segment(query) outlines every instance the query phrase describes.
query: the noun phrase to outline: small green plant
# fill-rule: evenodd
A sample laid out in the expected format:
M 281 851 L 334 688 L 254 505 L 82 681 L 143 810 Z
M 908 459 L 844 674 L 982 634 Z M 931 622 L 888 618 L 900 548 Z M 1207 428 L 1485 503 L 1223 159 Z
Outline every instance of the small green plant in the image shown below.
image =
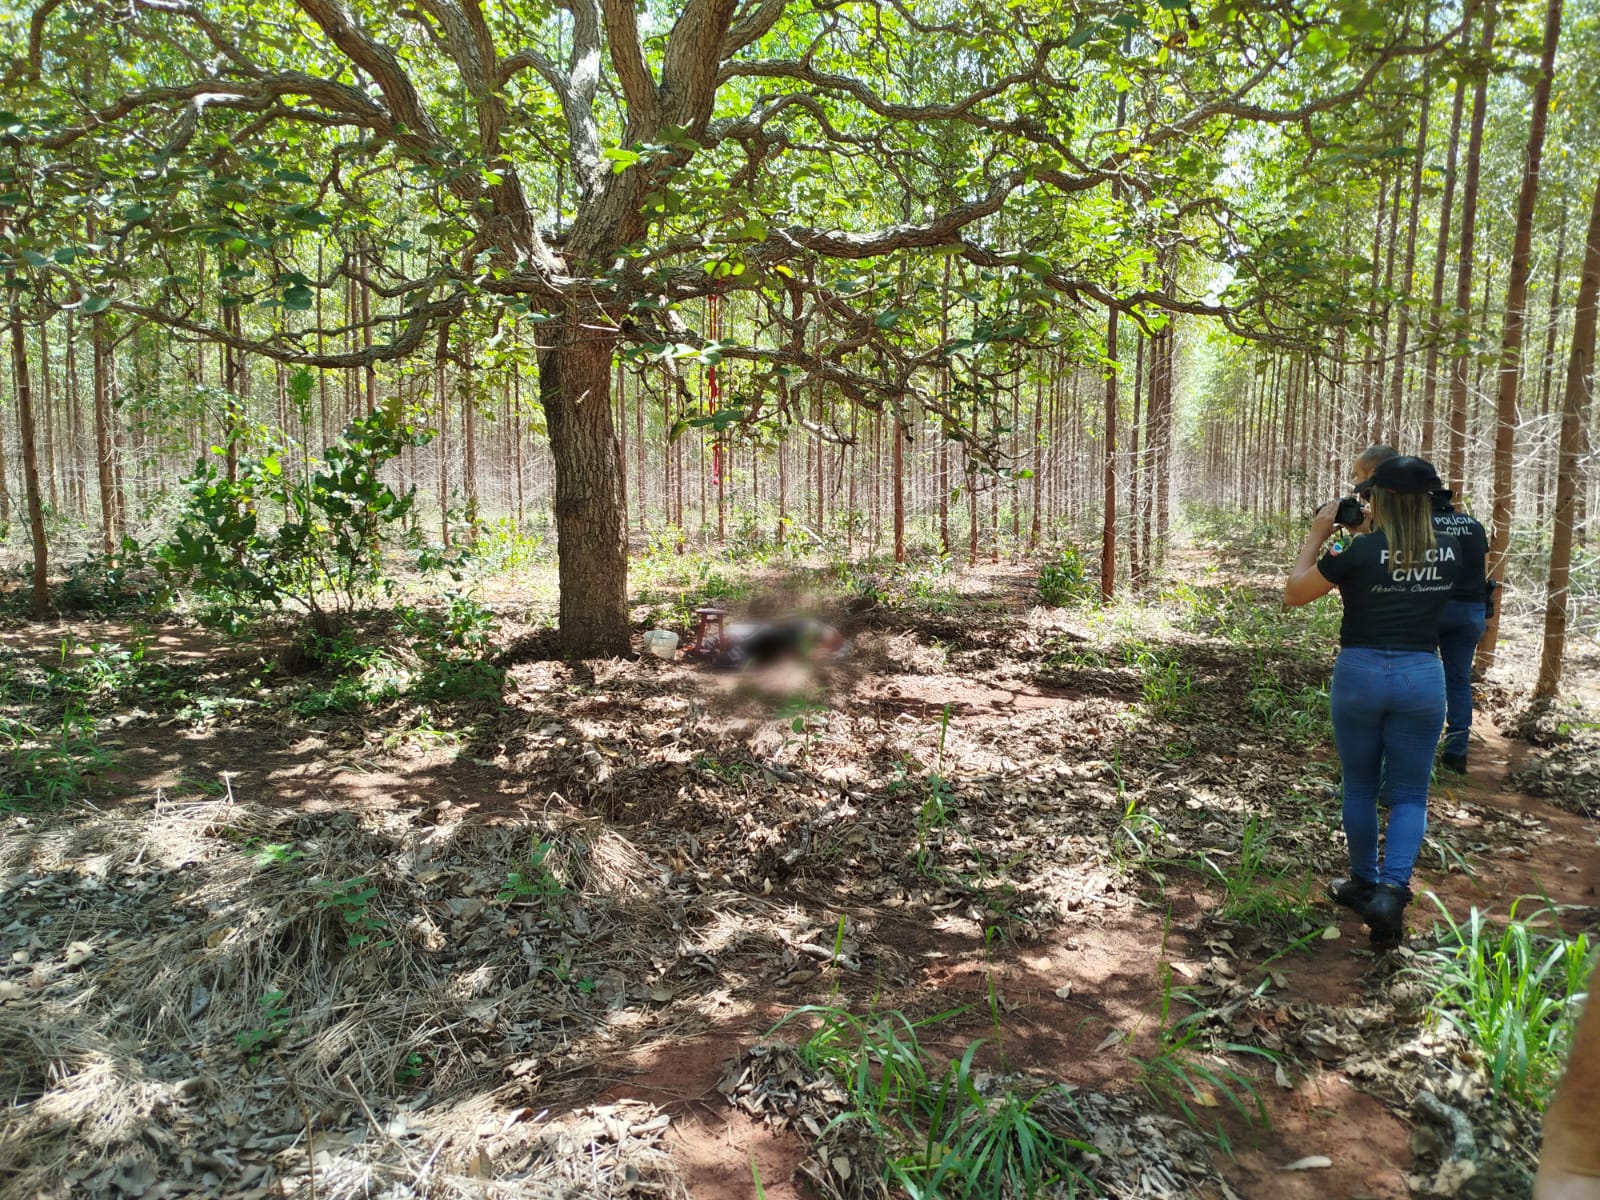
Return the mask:
M 381 948 L 392 946 L 393 940 L 384 936 L 389 930 L 389 924 L 383 916 L 373 911 L 372 904 L 378 894 L 377 888 L 369 884 L 366 876 L 358 876 L 346 881 L 321 885 L 326 894 L 318 905 L 319 909 L 332 911 L 338 914 L 346 929 L 347 947 L 356 952 L 366 947 Z
M 1165 836 L 1165 830 L 1156 815 L 1141 808 L 1139 796 L 1125 795 L 1123 814 L 1112 836 L 1112 858 L 1125 869 L 1137 862 L 1149 858 Z
M 913 1197 L 987 1200 L 991 1197 L 1033 1197 L 1056 1185 L 1071 1196 L 1085 1179 L 1073 1156 L 1093 1149 L 1044 1124 L 1033 1112 L 1040 1099 L 1056 1090 L 1049 1088 L 1026 1095 L 1007 1088 L 982 1088 L 975 1060 L 982 1043 L 974 1043 L 942 1070 L 930 1070 L 930 1056 L 919 1040 L 919 1031 L 957 1015 L 961 1009 L 914 1022 L 899 1011 L 860 1017 L 837 1007 L 805 1007 L 788 1014 L 771 1033 L 794 1019 L 816 1019 L 819 1027 L 797 1048 L 802 1060 L 814 1070 L 828 1073 L 845 1091 L 852 1107 L 823 1132 L 848 1122 L 863 1124 L 888 1147 L 884 1181 Z
M 6 760 L 0 766 L 0 809 L 28 807 L 58 807 L 86 794 L 89 779 L 111 762 L 111 756 L 96 740 L 96 724 L 92 716 L 76 701 L 68 700 L 59 723 L 54 729 L 40 729 L 21 721 L 0 717 L 0 747 L 6 750 Z
M 1310 870 L 1296 871 L 1285 865 L 1274 864 L 1270 859 L 1271 828 L 1259 818 L 1251 816 L 1243 827 L 1238 855 L 1229 863 L 1219 862 L 1216 853 L 1202 853 L 1199 858 L 1200 870 L 1223 884 L 1224 898 L 1216 913 L 1221 919 L 1254 926 L 1285 928 L 1298 924 L 1312 914 Z
M 829 711 L 829 706 L 825 701 L 798 694 L 787 700 L 780 706 L 775 714 L 776 719 L 786 724 L 790 732 L 803 738 L 803 748 L 808 753 L 813 750 L 826 730 L 826 715 Z M 786 738 L 785 745 L 793 740 Z
M 1434 1019 L 1454 1028 L 1478 1048 L 1494 1086 L 1494 1100 L 1543 1107 L 1560 1075 L 1593 962 L 1594 944 L 1585 932 L 1573 937 L 1538 931 L 1532 922 L 1519 916 L 1520 901 L 1513 904 L 1503 926 L 1493 924 L 1474 906 L 1465 921 L 1457 924 L 1443 903 L 1430 894 L 1445 924 L 1437 948 L 1424 954 L 1413 971 L 1434 993 L 1428 1007 Z M 1561 929 L 1549 901 L 1533 917 L 1546 919 L 1549 930 Z
M 1038 583 L 1042 603 L 1050 607 L 1064 607 L 1081 604 L 1093 603 L 1098 594 L 1097 585 L 1087 579 L 1081 552 L 1073 543 L 1065 543 L 1055 556 L 1041 566 Z
M 395 1071 L 396 1084 L 409 1088 L 418 1086 L 426 1078 L 430 1065 L 428 1058 L 421 1051 L 413 1051 L 407 1054 Z
M 292 843 L 261 843 L 252 841 L 246 843 L 246 847 L 250 852 L 256 866 L 261 869 L 288 866 L 305 857 L 305 852 Z
M 1158 651 L 1142 649 L 1135 652 L 1133 664 L 1142 675 L 1141 694 L 1145 707 L 1153 717 L 1166 718 L 1181 712 L 1193 688 L 1192 677 L 1177 659 Z
M 1155 1053 L 1148 1059 L 1129 1056 L 1139 1069 L 1138 1083 L 1156 1102 L 1176 1104 L 1187 1120 L 1198 1129 L 1203 1123 L 1195 1108 L 1214 1109 L 1226 1103 L 1248 1123 L 1258 1123 L 1263 1128 L 1270 1128 L 1270 1120 L 1261 1096 L 1251 1078 L 1220 1059 L 1218 1052 L 1256 1056 L 1275 1064 L 1279 1057 L 1260 1047 L 1234 1043 L 1215 1044 L 1204 1028 L 1209 1015 L 1195 997 L 1173 991 L 1171 965 L 1165 960 L 1164 944 L 1159 976 L 1160 1004 Z M 1179 1002 L 1195 1010 L 1184 1016 L 1175 1018 L 1174 1008 Z M 1219 1121 L 1214 1128 L 1224 1150 L 1228 1139 Z
M 264 994 L 257 1002 L 259 1026 L 236 1033 L 234 1040 L 237 1048 L 245 1054 L 247 1061 L 253 1065 L 258 1062 L 263 1054 L 274 1047 L 289 1033 L 292 1010 L 285 1005 L 286 995 L 281 989 Z
M 552 911 L 560 898 L 568 894 L 568 889 L 560 883 L 547 861 L 555 847 L 553 843 L 537 839 L 529 852 L 527 861 L 509 870 L 505 882 L 497 896 L 498 900 L 505 903 L 532 902 L 546 912 Z

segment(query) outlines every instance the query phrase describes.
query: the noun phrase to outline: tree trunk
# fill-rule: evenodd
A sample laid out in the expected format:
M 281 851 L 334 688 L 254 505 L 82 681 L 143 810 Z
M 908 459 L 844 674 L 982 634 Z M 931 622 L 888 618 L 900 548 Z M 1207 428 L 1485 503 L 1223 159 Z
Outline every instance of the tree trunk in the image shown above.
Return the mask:
M 1490 55 L 1496 26 L 1497 13 L 1492 0 L 1486 14 L 1480 50 L 1479 75 L 1475 82 L 1463 190 L 1461 240 L 1459 253 L 1451 369 L 1448 393 L 1449 413 L 1448 479 L 1450 488 L 1458 495 L 1464 493 L 1467 404 L 1467 379 L 1472 302 L 1472 282 L 1477 201 Z
M 1585 244 L 1563 402 L 1552 544 L 1540 668 L 1533 693 L 1536 700 L 1555 696 L 1563 665 L 1568 619 L 1570 567 L 1579 496 L 1583 489 L 1581 455 L 1585 445 L 1584 418 L 1592 392 L 1597 310 L 1600 305 L 1600 181 L 1597 181 Z
M 1556 252 L 1551 274 L 1550 296 L 1545 343 L 1541 359 L 1541 376 L 1538 399 L 1538 412 L 1541 422 L 1550 414 L 1553 395 L 1553 379 L 1558 331 L 1561 320 L 1561 294 L 1568 227 L 1567 205 L 1563 199 L 1558 231 Z M 1551 457 L 1540 446 L 1537 456 L 1537 472 L 1536 495 L 1538 499 L 1537 523 L 1543 526 L 1548 516 Z
M 1136 594 L 1145 585 L 1141 569 L 1141 536 L 1148 529 L 1143 520 L 1144 509 L 1141 502 L 1141 478 L 1143 465 L 1140 458 L 1141 436 L 1141 396 L 1148 390 L 1145 386 L 1146 339 L 1141 332 L 1136 335 L 1136 349 L 1129 434 L 1129 457 L 1128 461 L 1130 532 L 1128 540 L 1130 583 Z M 1150 439 L 1146 438 L 1146 445 L 1151 444 Z M 1145 419 L 1147 426 L 1149 422 L 1147 414 Z
M 103 316 L 95 315 L 90 320 L 92 353 L 95 439 L 101 516 L 101 539 L 103 553 L 109 560 L 117 551 L 113 447 L 111 439 L 111 422 L 109 377 L 113 366 Z
M 1436 421 L 1435 410 L 1439 346 L 1443 326 L 1442 311 L 1443 292 L 1450 242 L 1451 224 L 1466 81 L 1464 73 L 1458 78 L 1455 86 L 1443 192 L 1439 212 L 1439 232 L 1435 250 L 1433 277 L 1428 314 L 1428 345 L 1423 377 L 1421 454 L 1424 458 L 1433 459 L 1435 452 Z M 1462 38 L 1463 47 L 1470 45 L 1470 27 L 1463 29 Z
M 906 560 L 905 528 L 906 512 L 904 449 L 905 437 L 904 427 L 897 410 L 890 409 L 892 423 L 893 523 L 893 540 L 895 561 L 903 564 Z
M 1043 420 L 1046 401 L 1045 380 L 1045 358 L 1042 353 L 1037 361 L 1032 429 L 1032 441 L 1031 515 L 1028 542 L 1029 551 L 1037 551 L 1041 529 L 1041 516 L 1042 482 L 1044 470 L 1043 457 Z
M 60 498 L 57 481 L 58 474 L 56 424 L 48 332 L 48 318 L 40 320 L 38 337 L 40 358 L 39 375 L 40 404 L 44 445 L 43 465 L 49 502 L 52 511 L 60 512 Z
M 580 312 L 544 327 L 553 345 L 539 355 L 540 398 L 546 417 L 554 469 L 554 511 L 557 533 L 560 635 L 564 654 L 570 658 L 625 656 L 630 651 L 627 597 L 627 555 L 619 481 L 622 463 L 608 396 L 613 340 L 596 334 Z
M 1528 282 L 1531 266 L 1532 231 L 1557 46 L 1564 0 L 1548 0 L 1538 81 L 1534 89 L 1524 170 L 1518 205 L 1503 320 L 1502 348 L 1498 374 L 1495 444 L 1493 466 L 1494 498 L 1487 571 L 1491 577 L 1503 577 L 1514 507 L 1514 483 L 1512 475 Z M 1493 663 L 1500 609 L 1498 604 L 1488 623 L 1478 651 L 1478 669 L 1487 670 Z
M 462 401 L 463 447 L 463 486 L 466 510 L 468 543 L 476 543 L 479 532 L 479 495 L 477 469 L 476 426 L 476 409 L 470 377 L 463 371 L 458 374 L 457 389 Z
M 1427 146 L 1431 97 L 1430 72 L 1425 64 L 1422 76 L 1422 96 L 1418 120 L 1418 134 L 1411 178 L 1405 253 L 1402 277 L 1402 293 L 1394 353 L 1394 362 L 1390 384 L 1390 412 L 1387 433 L 1390 444 L 1397 444 L 1401 439 L 1406 364 L 1415 273 L 1416 248 L 1422 186 L 1422 172 Z
M 33 407 L 26 342 L 20 307 L 13 295 L 9 318 L 17 398 L 21 453 L 29 524 L 33 553 L 33 572 L 30 611 L 35 618 L 43 618 L 49 611 L 48 572 L 48 548 L 46 543 Z
M 1118 309 L 1109 308 L 1107 320 L 1104 408 L 1103 481 L 1103 510 L 1101 564 L 1101 593 L 1103 602 L 1111 602 L 1115 592 L 1117 499 L 1116 490 L 1117 404 L 1117 355 Z

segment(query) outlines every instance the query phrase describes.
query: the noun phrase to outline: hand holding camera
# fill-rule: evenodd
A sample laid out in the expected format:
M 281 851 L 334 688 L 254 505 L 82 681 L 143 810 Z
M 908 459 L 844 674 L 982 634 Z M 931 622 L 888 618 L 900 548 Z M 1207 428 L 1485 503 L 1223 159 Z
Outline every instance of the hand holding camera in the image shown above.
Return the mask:
M 1334 517 L 1334 524 L 1353 530 L 1363 525 L 1367 520 L 1366 514 L 1358 497 L 1352 495 L 1340 497 Z

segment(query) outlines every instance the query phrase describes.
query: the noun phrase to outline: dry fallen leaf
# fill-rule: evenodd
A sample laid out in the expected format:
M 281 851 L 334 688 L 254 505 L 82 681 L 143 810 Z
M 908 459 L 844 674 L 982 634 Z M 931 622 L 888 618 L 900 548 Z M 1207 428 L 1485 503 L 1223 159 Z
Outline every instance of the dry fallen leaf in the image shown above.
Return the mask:
M 1341 931 L 1339 927 L 1330 925 L 1324 929 L 1321 936 L 1323 940 L 1336 940 L 1341 937 Z
M 1121 1041 L 1124 1036 L 1118 1031 L 1113 1031 L 1104 1038 L 1095 1048 L 1095 1052 L 1100 1052 L 1105 1050 Z
M 68 967 L 77 967 L 93 956 L 94 950 L 89 942 L 78 941 L 69 944 L 66 951 L 65 962 Z
M 1326 1156 L 1318 1155 L 1312 1155 L 1300 1159 L 1281 1168 L 1286 1171 L 1294 1171 L 1331 1168 L 1332 1160 Z
M 1059 999 L 1066 1000 L 1071 996 L 1072 990 L 1072 985 L 1070 982 L 1060 987 L 1055 990 L 1055 994 Z
M 1288 1075 L 1283 1065 L 1280 1063 L 1275 1066 L 1275 1079 L 1278 1085 L 1286 1090 L 1293 1090 L 1293 1084 Z

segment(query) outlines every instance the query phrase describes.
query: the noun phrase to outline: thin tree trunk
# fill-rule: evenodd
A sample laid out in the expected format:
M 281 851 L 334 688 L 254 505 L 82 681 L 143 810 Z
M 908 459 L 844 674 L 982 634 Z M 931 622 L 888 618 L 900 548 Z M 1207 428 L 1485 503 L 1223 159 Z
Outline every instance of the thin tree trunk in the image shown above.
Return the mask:
M 905 526 L 906 522 L 906 497 L 904 453 L 905 431 L 898 411 L 891 408 L 892 430 L 893 516 L 893 541 L 895 562 L 903 564 L 906 560 Z
M 1538 400 L 1538 412 L 1541 420 L 1550 415 L 1557 339 L 1561 313 L 1560 303 L 1568 228 L 1567 206 L 1563 200 L 1558 231 L 1556 252 L 1551 275 L 1549 308 L 1544 349 L 1541 358 L 1541 376 Z M 1537 454 L 1537 523 L 1544 526 L 1550 493 L 1549 478 L 1552 457 L 1545 453 L 1541 445 Z
M 1444 283 L 1449 252 L 1461 124 L 1463 115 L 1466 78 L 1463 72 L 1455 84 L 1444 185 L 1439 212 L 1439 232 L 1435 250 L 1433 276 L 1428 315 L 1428 345 L 1423 377 L 1422 428 L 1421 445 L 1422 457 L 1432 460 L 1435 454 L 1436 422 L 1435 404 L 1437 392 L 1439 347 L 1443 329 L 1442 310 Z M 1463 50 L 1470 45 L 1470 22 L 1462 31 Z
M 1597 310 L 1600 306 L 1600 181 L 1597 181 L 1587 232 L 1563 401 L 1552 546 L 1540 667 L 1533 694 L 1536 700 L 1555 696 L 1563 667 L 1569 613 L 1571 556 L 1579 499 L 1584 487 L 1582 458 L 1585 443 L 1584 416 L 1592 394 Z
M 1458 495 L 1464 493 L 1467 407 L 1467 379 L 1472 303 L 1472 280 L 1480 166 L 1486 108 L 1488 65 L 1498 16 L 1494 2 L 1489 0 L 1480 47 L 1481 69 L 1475 83 L 1463 187 L 1461 240 L 1459 253 L 1451 369 L 1448 392 L 1449 420 L 1448 476 L 1450 488 Z
M 118 544 L 115 532 L 117 522 L 114 480 L 114 449 L 111 438 L 111 421 L 109 377 L 113 366 L 103 316 L 95 315 L 90 318 L 92 352 L 95 440 L 101 515 L 101 538 L 103 554 L 109 559 L 115 555 Z
M 449 329 L 447 325 L 440 328 L 435 357 L 435 391 L 439 423 L 438 436 L 435 442 L 438 459 L 438 489 L 440 512 L 441 544 L 447 548 L 450 544 L 449 487 L 449 410 L 446 383 L 446 365 Z M 347 389 L 350 377 L 346 372 Z
M 1394 361 L 1390 384 L 1390 412 L 1386 438 L 1392 445 L 1401 441 L 1406 361 L 1410 328 L 1410 317 L 1415 279 L 1415 259 L 1422 187 L 1422 174 L 1428 139 L 1431 97 L 1430 70 L 1425 62 L 1422 75 L 1422 97 L 1419 114 L 1416 148 L 1410 183 L 1410 196 L 1402 284 L 1403 291 L 1395 340 Z
M 51 511 L 59 512 L 60 502 L 57 480 L 57 441 L 55 429 L 55 411 L 53 383 L 50 360 L 48 330 L 49 322 L 47 316 L 39 322 L 39 344 L 40 360 L 39 383 L 41 422 L 44 443 L 43 466 Z
M 635 424 L 636 486 L 635 504 L 637 511 L 637 526 L 642 535 L 647 529 L 646 455 L 645 434 L 645 412 L 646 390 L 642 373 L 636 379 L 634 415 Z
M 1141 499 L 1141 480 L 1143 469 L 1140 456 L 1141 446 L 1141 401 L 1146 390 L 1145 379 L 1146 340 L 1141 330 L 1136 336 L 1135 370 L 1133 380 L 1131 415 L 1129 429 L 1128 487 L 1129 493 L 1130 533 L 1128 541 L 1130 583 L 1136 593 L 1143 587 L 1141 548 L 1141 533 L 1145 529 Z M 1148 414 L 1144 417 L 1148 425 Z
M 1528 280 L 1531 268 L 1532 231 L 1563 5 L 1563 0 L 1547 0 L 1539 78 L 1534 89 L 1523 177 L 1519 197 L 1503 320 L 1502 349 L 1499 363 L 1493 467 L 1494 498 L 1487 567 L 1491 577 L 1503 578 L 1515 500 L 1513 471 Z M 1495 606 L 1478 651 L 1478 669 L 1486 670 L 1493 665 L 1500 609 Z
M 26 501 L 33 554 L 33 570 L 30 610 L 35 619 L 46 617 L 50 604 L 48 585 L 48 549 L 45 532 L 34 413 L 25 335 L 20 306 L 13 292 L 9 313 L 11 341 L 18 407 L 20 442 Z
M 476 432 L 476 407 L 473 396 L 471 379 L 462 370 L 457 376 L 457 390 L 462 402 L 463 446 L 463 482 L 468 530 L 467 535 L 469 543 L 476 543 L 479 531 L 479 493 L 477 471 Z
M 1112 307 L 1108 309 L 1105 349 L 1106 355 L 1104 405 L 1103 486 L 1103 509 L 1101 563 L 1101 592 L 1103 602 L 1111 602 L 1115 592 L 1117 495 L 1116 458 L 1117 434 L 1117 363 L 1118 309 Z
M 1042 486 L 1044 469 L 1042 429 L 1046 399 L 1045 382 L 1045 358 L 1042 353 L 1036 363 L 1036 372 L 1032 432 L 1033 436 L 1031 494 L 1031 515 L 1028 542 L 1029 551 L 1036 551 L 1040 540 Z

